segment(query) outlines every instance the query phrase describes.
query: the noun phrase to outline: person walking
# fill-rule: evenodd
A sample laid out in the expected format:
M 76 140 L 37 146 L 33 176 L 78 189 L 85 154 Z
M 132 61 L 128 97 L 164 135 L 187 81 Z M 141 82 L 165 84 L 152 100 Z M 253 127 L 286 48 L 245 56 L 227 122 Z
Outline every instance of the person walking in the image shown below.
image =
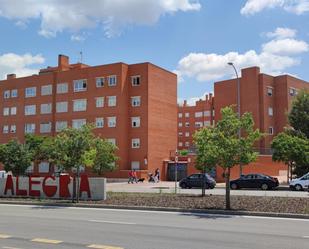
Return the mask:
M 128 180 L 128 184 L 132 183 L 133 185 L 134 181 L 133 183 L 134 179 L 134 174 L 132 170 L 130 170 L 128 174 L 129 179 Z
M 160 171 L 158 167 L 155 171 L 155 178 L 158 183 L 160 180 Z

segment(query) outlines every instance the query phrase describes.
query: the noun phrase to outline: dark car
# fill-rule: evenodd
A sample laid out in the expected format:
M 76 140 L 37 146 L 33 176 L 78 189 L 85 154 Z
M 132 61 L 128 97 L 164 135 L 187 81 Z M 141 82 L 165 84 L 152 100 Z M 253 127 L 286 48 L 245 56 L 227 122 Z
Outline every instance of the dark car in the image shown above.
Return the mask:
M 267 175 L 261 174 L 250 174 L 246 175 L 243 175 L 239 178 L 235 180 L 230 181 L 230 185 L 231 189 L 251 188 L 259 188 L 263 190 L 273 189 L 279 186 L 279 184 L 278 179 Z
M 202 188 L 203 186 L 203 181 L 204 179 L 206 189 L 212 189 L 215 187 L 216 183 L 216 182 L 209 174 L 205 173 L 203 178 L 203 174 L 201 173 L 195 173 L 197 174 L 193 174 L 179 181 L 179 186 L 182 188 Z

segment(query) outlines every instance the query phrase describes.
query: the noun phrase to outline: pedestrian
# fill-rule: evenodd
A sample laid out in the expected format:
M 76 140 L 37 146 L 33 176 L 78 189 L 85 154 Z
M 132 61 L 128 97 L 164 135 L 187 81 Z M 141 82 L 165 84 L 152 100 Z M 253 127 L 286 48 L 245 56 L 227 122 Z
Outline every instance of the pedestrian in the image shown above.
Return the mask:
M 134 174 L 132 170 L 130 170 L 128 174 L 129 178 L 128 180 L 128 184 L 132 183 L 133 185 L 134 181 L 133 183 L 134 179 Z
M 158 183 L 160 180 L 160 171 L 158 167 L 155 171 L 155 178 Z
M 135 169 L 133 171 L 133 180 L 136 184 L 138 182 L 137 173 Z M 132 181 L 132 183 L 133 183 L 133 182 Z

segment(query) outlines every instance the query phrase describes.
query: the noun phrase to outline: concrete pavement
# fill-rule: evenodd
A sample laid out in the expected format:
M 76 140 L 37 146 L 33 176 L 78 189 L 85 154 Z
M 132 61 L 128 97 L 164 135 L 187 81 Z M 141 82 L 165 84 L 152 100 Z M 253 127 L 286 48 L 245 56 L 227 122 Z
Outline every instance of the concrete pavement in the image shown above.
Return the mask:
M 116 192 L 130 192 L 135 193 L 133 192 L 156 193 L 175 193 L 175 182 L 168 182 L 164 181 L 166 182 L 150 183 L 147 182 L 141 183 L 128 184 L 127 182 L 107 183 L 107 191 Z M 231 195 L 246 196 L 266 196 L 289 197 L 305 197 L 309 198 L 309 193 L 306 191 L 290 191 L 286 185 L 285 187 L 277 190 L 269 190 L 265 191 L 261 190 L 231 190 Z M 225 195 L 225 183 L 219 183 L 214 189 L 210 190 L 206 190 L 206 194 L 219 195 Z M 182 189 L 178 187 L 177 189 L 177 193 L 184 194 L 197 194 L 195 195 L 201 194 L 201 189 Z
M 25 206 L 12 205 L 0 205 L 0 248 L 6 249 L 61 248 L 88 248 L 123 249 L 196 249 L 204 248 L 219 249 L 258 249 L 262 248 L 273 249 L 300 249 L 307 248 L 309 241 L 309 220 L 277 218 L 195 214 L 191 213 L 179 213 L 144 211 L 96 209 Z

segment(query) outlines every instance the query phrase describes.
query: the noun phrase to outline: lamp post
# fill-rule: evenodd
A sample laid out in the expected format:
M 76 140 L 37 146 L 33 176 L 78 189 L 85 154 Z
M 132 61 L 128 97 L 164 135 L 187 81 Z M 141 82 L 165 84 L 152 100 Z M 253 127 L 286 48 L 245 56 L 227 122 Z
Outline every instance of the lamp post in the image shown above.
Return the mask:
M 176 148 L 175 155 L 175 194 L 177 194 L 177 170 L 178 156 L 178 151 Z
M 234 62 L 228 62 L 227 64 L 233 67 L 234 70 L 236 75 L 237 81 L 237 109 L 238 119 L 240 119 L 241 112 L 240 109 L 240 80 L 236 69 L 233 63 Z M 242 174 L 242 166 L 240 163 L 239 167 L 240 165 L 240 177 Z M 238 137 L 240 138 L 241 136 L 241 132 L 239 128 L 238 133 Z

